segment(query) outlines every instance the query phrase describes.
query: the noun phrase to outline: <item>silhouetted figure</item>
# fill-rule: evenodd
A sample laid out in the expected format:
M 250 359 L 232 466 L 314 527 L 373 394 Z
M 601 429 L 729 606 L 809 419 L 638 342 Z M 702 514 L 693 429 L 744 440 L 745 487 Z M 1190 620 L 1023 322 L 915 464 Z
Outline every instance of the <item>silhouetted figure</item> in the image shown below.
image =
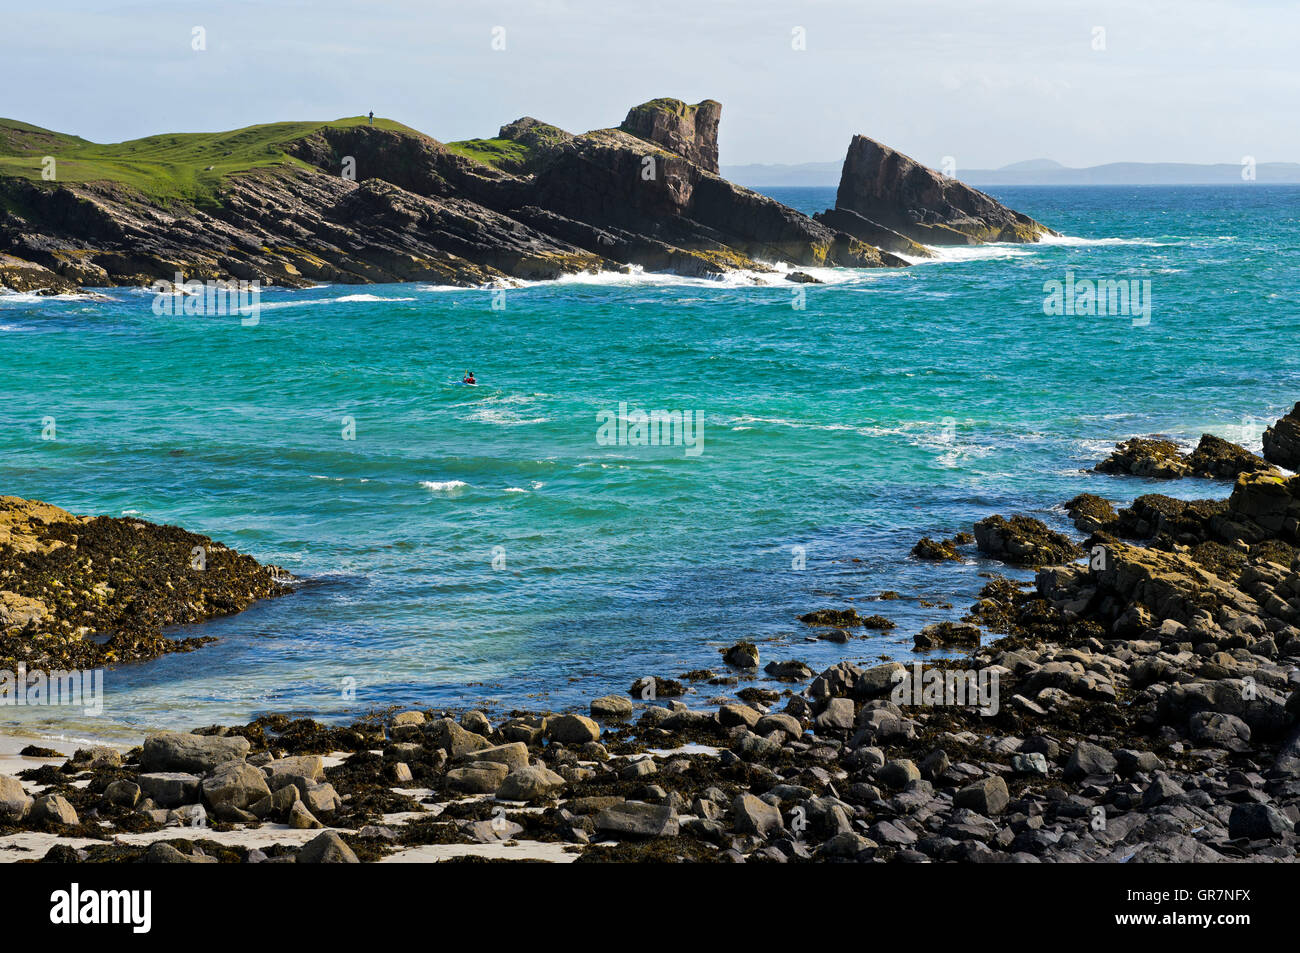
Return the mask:
M 374 115 L 373 111 L 369 111 L 369 125 L 373 126 L 374 122 Z

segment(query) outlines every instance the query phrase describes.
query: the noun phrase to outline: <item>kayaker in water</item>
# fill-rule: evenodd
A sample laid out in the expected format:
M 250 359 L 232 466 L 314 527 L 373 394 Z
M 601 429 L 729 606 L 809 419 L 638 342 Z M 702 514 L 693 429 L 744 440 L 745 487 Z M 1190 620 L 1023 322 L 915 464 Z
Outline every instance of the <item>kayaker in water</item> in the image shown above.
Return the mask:
M 467 371 L 462 383 L 472 385 L 477 383 L 476 379 L 472 371 Z

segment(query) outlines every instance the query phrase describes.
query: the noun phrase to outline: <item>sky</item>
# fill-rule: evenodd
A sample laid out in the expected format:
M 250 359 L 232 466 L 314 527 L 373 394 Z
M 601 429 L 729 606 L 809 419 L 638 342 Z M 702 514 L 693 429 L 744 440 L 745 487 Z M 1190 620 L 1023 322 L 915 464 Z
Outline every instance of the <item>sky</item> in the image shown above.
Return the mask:
M 631 105 L 661 96 L 723 103 L 720 142 L 723 165 L 840 161 L 852 135 L 862 132 L 936 167 L 949 156 L 957 168 L 990 168 L 1040 157 L 1080 167 L 1114 161 L 1241 162 L 1300 161 L 1300 128 L 1294 106 L 1300 97 L 1300 5 L 1292 0 L 1120 0 L 801 0 L 460 0 L 150 0 L 0 1 L 0 115 L 106 143 L 166 132 L 212 131 L 281 120 L 324 120 L 369 112 L 401 121 L 443 141 L 493 136 L 501 125 L 527 114 L 576 132 L 619 124 Z

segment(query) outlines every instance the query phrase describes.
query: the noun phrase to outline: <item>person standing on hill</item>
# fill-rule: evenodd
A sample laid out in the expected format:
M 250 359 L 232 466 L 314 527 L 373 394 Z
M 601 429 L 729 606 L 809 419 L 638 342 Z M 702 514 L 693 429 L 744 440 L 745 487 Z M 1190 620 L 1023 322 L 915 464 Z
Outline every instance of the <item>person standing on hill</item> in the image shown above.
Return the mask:
M 373 111 L 369 111 L 369 125 L 373 126 L 374 120 L 374 115 Z

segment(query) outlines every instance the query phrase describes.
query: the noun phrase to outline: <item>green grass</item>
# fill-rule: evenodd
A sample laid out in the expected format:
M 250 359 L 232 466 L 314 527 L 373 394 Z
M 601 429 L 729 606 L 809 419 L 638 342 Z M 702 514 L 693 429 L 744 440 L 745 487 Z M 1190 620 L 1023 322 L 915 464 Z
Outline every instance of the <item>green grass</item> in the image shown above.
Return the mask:
M 368 124 L 368 118 L 360 116 L 328 122 L 285 122 L 251 126 L 229 132 L 169 134 L 111 144 L 99 144 L 0 117 L 0 174 L 41 181 L 42 159 L 48 155 L 56 159 L 56 182 L 66 184 L 113 182 L 130 187 L 158 205 L 178 200 L 204 205 L 213 201 L 223 179 L 232 174 L 266 167 L 307 165 L 284 152 L 287 145 L 326 127 L 342 128 Z M 395 121 L 376 118 L 375 128 L 424 135 Z
M 508 139 L 497 138 L 493 139 L 474 139 L 447 143 L 443 144 L 450 151 L 506 172 L 516 172 L 526 167 L 534 155 L 534 150 L 525 144 Z

